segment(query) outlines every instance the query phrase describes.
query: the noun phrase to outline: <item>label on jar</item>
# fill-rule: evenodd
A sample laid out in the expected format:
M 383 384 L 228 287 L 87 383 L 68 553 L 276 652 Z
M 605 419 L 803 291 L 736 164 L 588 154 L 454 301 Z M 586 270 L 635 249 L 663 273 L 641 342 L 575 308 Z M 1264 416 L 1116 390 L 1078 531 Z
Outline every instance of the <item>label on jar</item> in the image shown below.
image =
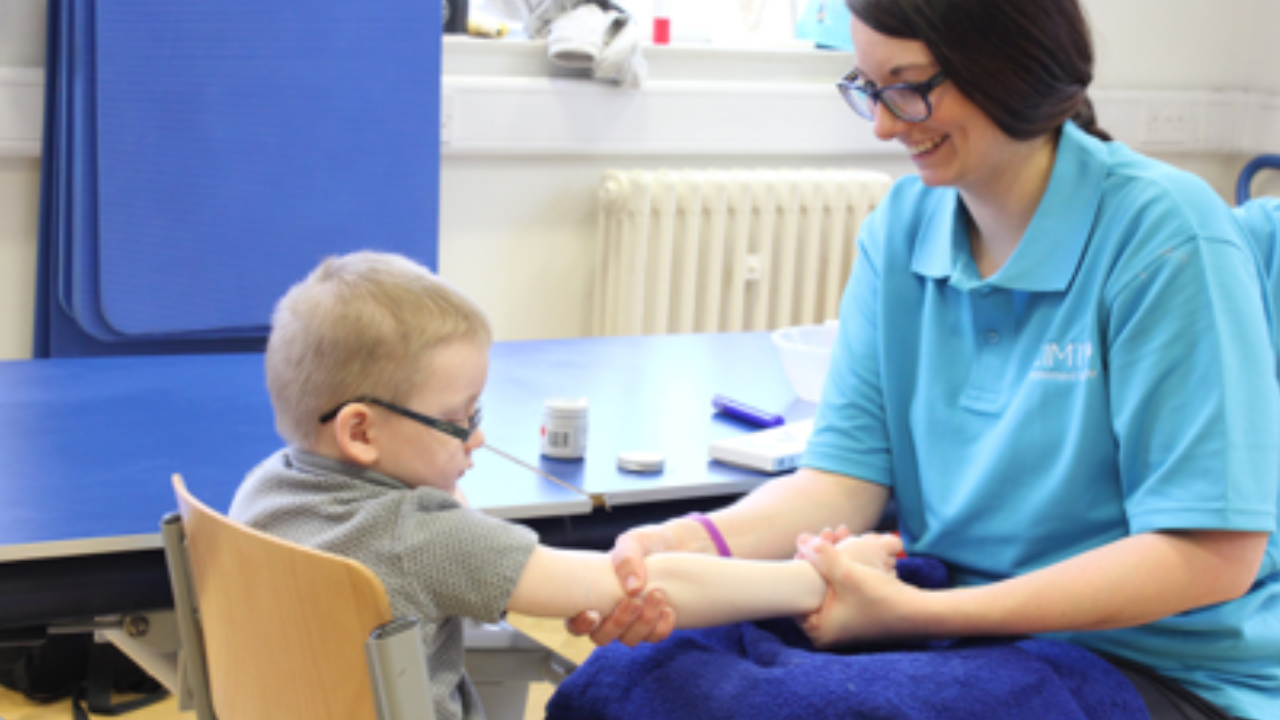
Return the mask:
M 543 423 L 541 430 L 542 454 L 548 457 L 560 459 L 579 459 L 585 455 L 587 435 L 587 405 L 585 399 L 573 400 L 547 400 L 545 405 Z

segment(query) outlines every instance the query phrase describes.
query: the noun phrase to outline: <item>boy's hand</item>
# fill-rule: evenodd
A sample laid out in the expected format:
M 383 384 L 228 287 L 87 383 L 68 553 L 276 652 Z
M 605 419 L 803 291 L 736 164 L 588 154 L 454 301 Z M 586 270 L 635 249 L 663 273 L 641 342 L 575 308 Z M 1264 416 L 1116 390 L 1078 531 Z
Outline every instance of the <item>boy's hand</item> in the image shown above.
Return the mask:
M 836 551 L 844 558 L 872 568 L 879 569 L 896 577 L 896 561 L 903 548 L 903 543 L 898 536 L 891 534 L 866 534 L 858 536 L 851 536 L 834 543 Z
M 806 559 L 800 548 L 816 538 L 835 547 L 841 555 L 855 562 L 885 571 L 896 576 L 896 562 L 903 550 L 903 543 L 898 535 L 885 533 L 870 533 L 854 536 L 846 526 L 841 525 L 834 529 L 826 528 L 816 536 L 803 532 L 797 539 L 797 551 L 793 558 L 798 560 Z
M 852 532 L 845 525 L 841 524 L 834 529 L 829 528 L 825 528 L 817 535 L 823 540 L 833 545 L 836 545 L 852 536 Z M 793 557 L 798 560 L 803 559 L 799 548 L 801 544 L 808 541 L 813 535 L 806 533 L 802 533 L 797 539 L 797 551 Z

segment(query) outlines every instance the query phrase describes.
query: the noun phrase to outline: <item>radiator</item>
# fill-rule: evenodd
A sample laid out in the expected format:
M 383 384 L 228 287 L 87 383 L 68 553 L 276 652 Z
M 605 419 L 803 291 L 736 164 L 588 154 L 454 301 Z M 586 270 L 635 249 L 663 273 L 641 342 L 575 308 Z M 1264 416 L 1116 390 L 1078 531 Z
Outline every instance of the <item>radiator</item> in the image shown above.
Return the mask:
M 760 330 L 820 322 L 837 316 L 839 300 L 853 262 L 860 225 L 890 187 L 891 177 L 881 173 L 843 170 L 665 170 L 657 171 L 609 171 L 599 192 L 600 205 L 594 296 L 593 332 L 598 336 Z

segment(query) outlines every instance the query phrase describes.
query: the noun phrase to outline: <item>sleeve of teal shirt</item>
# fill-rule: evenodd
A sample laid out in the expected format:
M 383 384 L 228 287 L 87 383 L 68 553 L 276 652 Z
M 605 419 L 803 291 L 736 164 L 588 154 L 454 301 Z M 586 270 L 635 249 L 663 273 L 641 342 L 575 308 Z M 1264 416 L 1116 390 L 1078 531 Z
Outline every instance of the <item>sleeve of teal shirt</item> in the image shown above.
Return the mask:
M 1280 470 L 1280 391 L 1276 378 L 1276 363 L 1256 263 L 1240 237 L 1225 232 L 1222 238 L 1192 234 L 1177 240 L 1148 244 L 1145 256 L 1135 258 L 1108 293 L 1107 360 L 1112 413 L 1130 532 L 1183 529 L 1275 530 Z
M 883 484 L 892 484 L 891 459 L 880 373 L 881 347 L 879 315 L 881 271 L 878 249 L 883 246 L 884 223 L 891 214 L 886 201 L 869 217 L 860 234 L 856 259 L 840 305 L 840 327 L 832 356 L 814 429 L 802 461 L 804 466 Z

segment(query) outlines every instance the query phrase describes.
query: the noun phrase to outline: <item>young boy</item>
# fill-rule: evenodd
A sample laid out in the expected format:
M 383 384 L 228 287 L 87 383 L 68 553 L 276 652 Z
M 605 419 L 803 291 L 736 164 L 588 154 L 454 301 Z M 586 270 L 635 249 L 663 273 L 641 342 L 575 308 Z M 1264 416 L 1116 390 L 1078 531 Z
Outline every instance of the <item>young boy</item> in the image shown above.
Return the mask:
M 484 718 L 473 689 L 463 670 L 462 617 L 494 622 L 508 609 L 535 616 L 566 617 L 588 610 L 607 613 L 625 597 L 607 554 L 540 547 L 532 530 L 467 509 L 457 483 L 472 464 L 471 453 L 485 443 L 477 406 L 487 378 L 491 332 L 484 314 L 475 304 L 420 265 L 397 255 L 362 252 L 326 260 L 277 304 L 266 354 L 266 376 L 278 430 L 289 445 L 257 466 L 240 486 L 230 509 L 231 517 L 273 535 L 355 559 L 369 567 L 385 583 L 394 613 L 420 617 L 438 719 Z M 648 559 L 649 588 L 664 590 L 682 628 L 814 612 L 827 596 L 827 585 L 806 561 L 750 562 L 687 554 L 658 555 Z M 899 544 L 891 537 L 846 540 L 841 549 L 890 573 Z

